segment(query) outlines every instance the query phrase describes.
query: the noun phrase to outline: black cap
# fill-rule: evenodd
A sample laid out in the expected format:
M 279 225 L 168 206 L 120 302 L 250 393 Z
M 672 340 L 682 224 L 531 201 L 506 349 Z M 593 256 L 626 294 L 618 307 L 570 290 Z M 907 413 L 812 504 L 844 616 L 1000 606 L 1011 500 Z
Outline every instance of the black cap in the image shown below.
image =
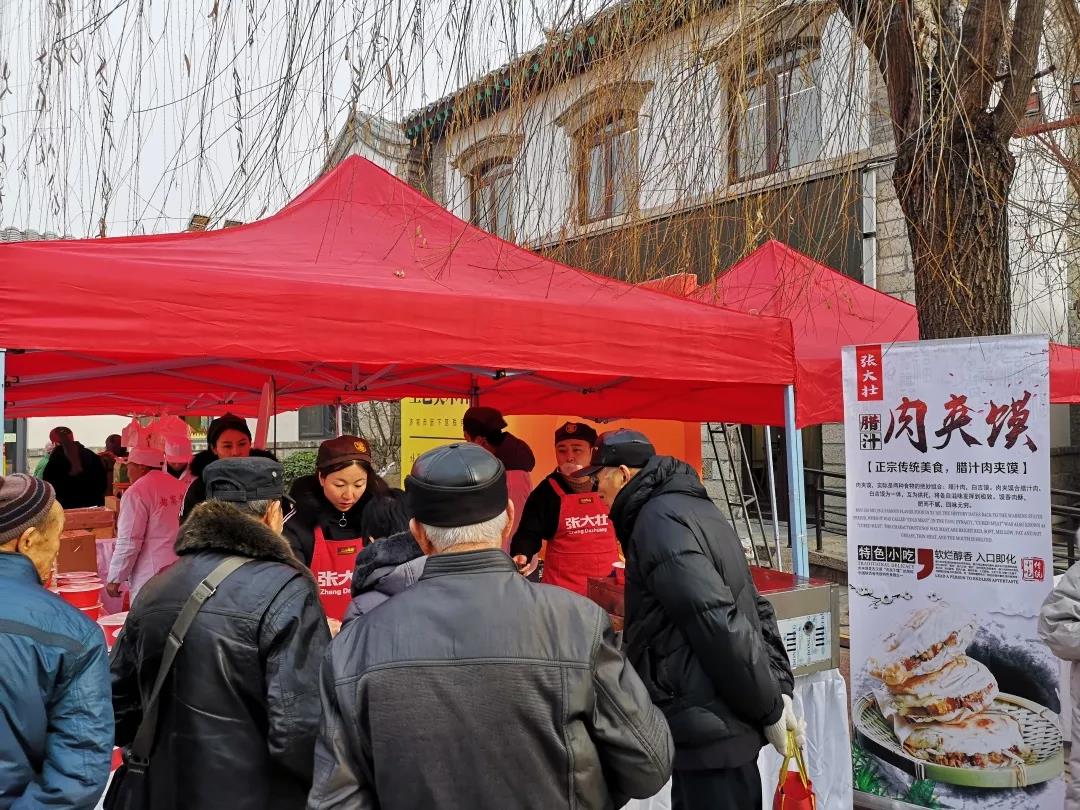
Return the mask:
M 208 500 L 239 502 L 276 499 L 284 494 L 284 478 L 282 465 L 273 459 L 262 457 L 233 457 L 214 461 L 206 467 L 202 475 Z
M 591 446 L 595 444 L 598 437 L 596 432 L 593 428 L 586 424 L 577 422 L 566 422 L 555 431 L 555 443 L 557 444 L 563 441 L 574 440 L 584 441 Z
M 623 428 L 601 434 L 593 448 L 592 457 L 588 466 L 575 473 L 572 477 L 581 478 L 594 475 L 603 468 L 624 466 L 634 469 L 644 467 L 646 463 L 656 455 L 655 449 L 647 437 L 641 432 Z
M 482 448 L 473 444 L 461 443 L 436 448 L 421 455 L 415 462 L 410 475 L 405 478 L 405 489 L 409 511 L 416 520 L 427 525 L 446 528 L 474 525 L 496 517 L 507 509 L 508 493 L 505 470 L 502 462 Z

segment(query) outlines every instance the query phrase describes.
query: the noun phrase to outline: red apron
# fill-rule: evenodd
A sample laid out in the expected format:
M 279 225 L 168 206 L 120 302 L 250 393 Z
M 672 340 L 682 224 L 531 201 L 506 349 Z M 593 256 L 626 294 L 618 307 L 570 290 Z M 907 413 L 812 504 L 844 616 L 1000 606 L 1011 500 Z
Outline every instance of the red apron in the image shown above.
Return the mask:
M 314 546 L 312 558 L 311 569 L 317 580 L 321 603 L 328 618 L 341 621 L 352 598 L 351 588 L 356 557 L 363 546 L 362 539 L 330 540 L 326 538 L 320 526 L 316 525 L 314 532 Z
M 586 596 L 588 577 L 605 577 L 611 574 L 613 563 L 619 559 L 615 533 L 606 507 L 596 492 L 572 493 L 564 492 L 554 479 L 548 478 L 549 482 L 561 500 L 557 533 L 548 542 L 544 560 L 543 583 L 558 585 Z

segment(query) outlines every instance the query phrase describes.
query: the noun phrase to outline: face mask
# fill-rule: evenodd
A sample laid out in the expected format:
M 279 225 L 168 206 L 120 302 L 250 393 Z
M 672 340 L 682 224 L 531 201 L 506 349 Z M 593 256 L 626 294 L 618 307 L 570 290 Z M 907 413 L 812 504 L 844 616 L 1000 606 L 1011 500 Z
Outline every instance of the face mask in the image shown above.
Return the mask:
M 571 462 L 566 462 L 558 465 L 559 472 L 566 477 L 569 478 L 579 471 L 584 468 L 584 465 Z

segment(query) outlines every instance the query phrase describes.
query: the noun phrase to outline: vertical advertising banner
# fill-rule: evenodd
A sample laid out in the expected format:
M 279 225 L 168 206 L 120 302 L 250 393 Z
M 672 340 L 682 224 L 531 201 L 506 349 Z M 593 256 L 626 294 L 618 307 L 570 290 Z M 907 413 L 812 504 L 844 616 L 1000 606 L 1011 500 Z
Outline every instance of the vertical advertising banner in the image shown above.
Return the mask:
M 992 337 L 846 348 L 843 356 L 846 447 L 854 787 L 868 806 L 975 808 L 1062 808 L 1064 796 L 1062 738 L 1059 730 L 1058 663 L 1037 635 L 1037 614 L 1053 582 L 1050 514 L 1049 352 L 1046 338 Z
M 469 407 L 469 398 L 406 398 L 401 400 L 401 472 L 402 481 L 412 468 L 417 457 L 434 448 L 463 440 L 462 418 Z

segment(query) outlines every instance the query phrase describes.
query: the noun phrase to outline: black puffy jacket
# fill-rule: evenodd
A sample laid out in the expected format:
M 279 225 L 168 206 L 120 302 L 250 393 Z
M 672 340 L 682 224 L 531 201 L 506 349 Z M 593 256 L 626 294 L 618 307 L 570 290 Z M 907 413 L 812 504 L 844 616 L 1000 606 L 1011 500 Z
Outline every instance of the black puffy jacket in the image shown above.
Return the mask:
M 53 485 L 57 500 L 64 509 L 86 508 L 104 505 L 108 480 L 104 464 L 97 454 L 76 442 L 82 470 L 78 475 L 71 475 L 71 465 L 62 447 L 56 447 L 52 452 L 42 474 L 43 479 Z
M 609 810 L 623 805 L 628 797 L 648 797 L 659 791 L 670 775 L 672 741 L 662 714 L 651 703 L 642 683 L 616 647 L 609 619 L 600 607 L 565 589 L 529 583 L 500 549 L 429 556 L 419 582 L 343 628 L 332 644 L 322 675 L 323 723 L 316 752 L 315 781 L 308 805 L 311 810 L 469 810 L 513 808 L 517 810 Z
M 347 512 L 343 513 L 332 505 L 325 496 L 316 474 L 297 478 L 289 493 L 296 506 L 296 511 L 286 522 L 283 533 L 298 558 L 310 567 L 314 549 L 314 533 L 317 526 L 321 527 L 325 538 L 329 540 L 348 540 L 360 538 L 362 534 L 362 515 L 367 504 L 374 497 L 375 487 L 369 487 L 362 496 Z M 345 526 L 341 525 L 343 516 Z
M 208 449 L 200 452 L 194 456 L 190 464 L 189 469 L 194 478 L 187 492 L 181 509 L 180 522 L 184 523 L 194 507 L 206 500 L 206 493 L 205 484 L 202 479 L 202 474 L 206 467 L 218 459 L 214 452 Z M 250 456 L 268 458 L 277 461 L 276 457 L 271 451 L 253 448 L 250 451 Z
M 117 745 L 129 744 L 133 740 L 160 663 L 169 630 L 192 591 L 229 553 L 253 558 L 225 580 L 196 616 L 162 691 L 157 734 L 149 768 L 150 806 L 156 810 L 220 808 L 231 810 L 300 810 L 305 804 L 312 777 L 313 753 L 320 713 L 317 674 L 330 637 L 313 580 L 280 536 L 226 504 L 210 501 L 194 510 L 175 541 L 179 560 L 140 590 L 111 658 Z
M 740 542 L 728 522 L 710 500 L 695 470 L 680 460 L 657 455 L 621 491 L 612 504 L 611 517 L 627 558 L 625 637 L 628 656 L 669 721 L 676 746 L 675 769 L 733 768 L 754 761 L 764 742 L 763 728 L 779 719 L 783 709 L 781 693 L 792 693 L 793 679 L 771 604 L 756 592 Z

